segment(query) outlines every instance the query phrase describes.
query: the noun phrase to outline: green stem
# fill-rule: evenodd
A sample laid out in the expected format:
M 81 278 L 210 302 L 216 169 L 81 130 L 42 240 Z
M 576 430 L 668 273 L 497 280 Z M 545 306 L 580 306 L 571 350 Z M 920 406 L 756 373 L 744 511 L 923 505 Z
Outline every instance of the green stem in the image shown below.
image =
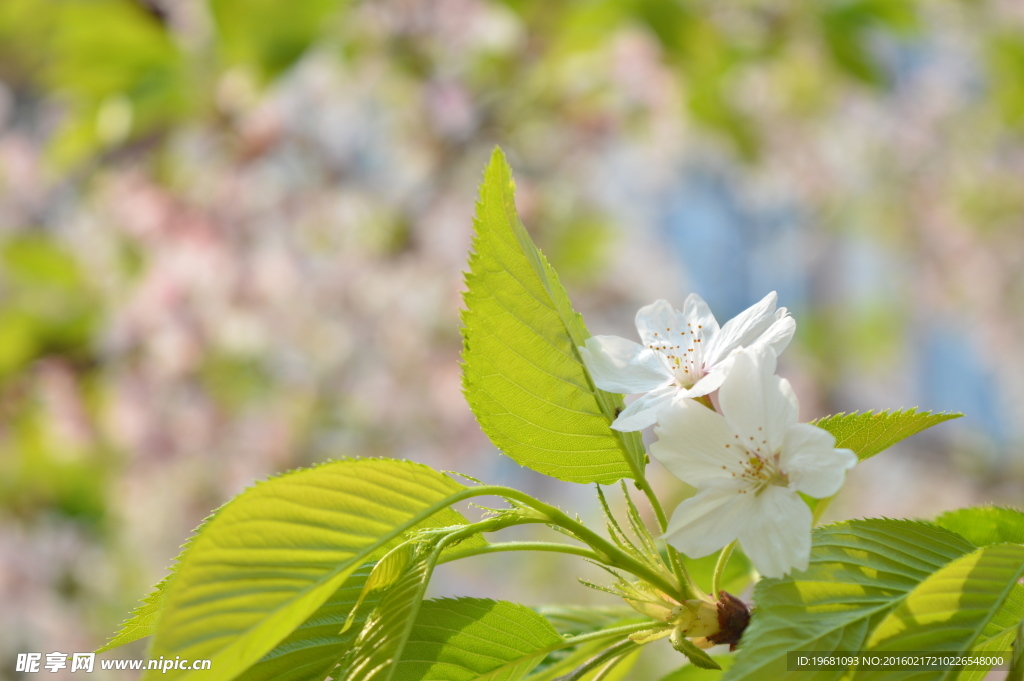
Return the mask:
M 618 658 L 611 660 L 593 677 L 592 681 L 603 681 L 608 678 L 618 665 L 622 663 L 626 656 L 624 655 Z
M 712 579 L 711 596 L 717 600 L 723 577 L 726 566 L 733 550 L 736 545 L 737 541 L 735 540 L 721 550 L 717 560 Z
M 654 492 L 646 478 L 636 480 L 636 485 L 646 496 L 655 514 L 660 531 L 664 533 L 668 525 L 668 520 L 660 501 Z
M 578 645 L 596 640 L 623 635 L 627 636 L 638 631 L 648 630 L 652 628 L 652 621 L 648 619 L 642 622 L 606 629 L 599 630 L 571 637 L 566 638 L 564 647 L 574 647 Z
M 579 539 L 590 546 L 602 558 L 601 562 L 612 567 L 620 568 L 640 578 L 657 587 L 669 595 L 681 600 L 685 599 L 680 585 L 672 583 L 662 575 L 620 549 L 584 525 L 558 509 L 517 490 L 510 488 L 505 488 L 499 495 L 519 501 L 542 514 L 551 523 L 568 530 Z
M 819 499 L 814 508 L 812 518 L 812 527 L 816 526 L 820 520 L 821 517 L 827 509 L 830 504 L 835 497 L 835 495 L 828 497 Z
M 600 555 L 586 548 L 551 542 L 506 542 L 504 543 L 494 543 L 450 553 L 440 559 L 439 564 L 473 556 L 512 551 L 535 551 L 559 553 L 580 556 L 596 561 L 600 561 Z
M 597 554 L 601 562 L 609 566 L 619 568 L 655 586 L 680 601 L 685 600 L 686 589 L 678 584 L 674 584 L 663 576 L 623 551 L 607 540 L 558 509 L 514 488 L 494 485 L 485 485 L 465 489 L 442 500 L 422 511 L 396 531 L 397 535 L 443 509 L 461 501 L 482 496 L 498 496 L 517 501 L 541 514 L 539 521 L 567 529 L 580 540 L 589 545 Z M 530 519 L 522 518 L 517 521 L 511 521 L 507 518 L 496 518 L 481 522 L 487 523 L 495 520 L 493 529 L 534 522 L 539 522 L 537 518 Z M 457 533 L 463 535 L 465 528 Z
M 626 654 L 632 649 L 639 647 L 639 645 L 628 638 L 608 648 L 578 667 L 572 672 L 559 678 L 555 681 L 578 681 L 586 676 L 590 672 L 600 667 L 611 660 Z

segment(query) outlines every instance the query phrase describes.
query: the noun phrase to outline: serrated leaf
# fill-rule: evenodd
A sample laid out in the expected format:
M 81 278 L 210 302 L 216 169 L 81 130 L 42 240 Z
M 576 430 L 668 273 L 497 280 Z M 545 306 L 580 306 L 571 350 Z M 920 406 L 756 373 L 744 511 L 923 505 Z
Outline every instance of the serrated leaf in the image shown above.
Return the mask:
M 97 653 L 105 652 L 139 639 L 152 635 L 154 631 L 165 601 L 170 581 L 174 578 L 178 566 L 196 538 L 217 512 L 216 510 L 200 523 L 181 547 L 178 556 L 174 559 L 167 575 L 156 585 L 148 595 L 144 597 L 142 603 L 122 625 L 119 631 L 102 647 L 98 649 Z
M 764 579 L 756 586 L 754 595 L 756 606 L 751 622 L 740 643 L 734 664 L 724 678 L 729 681 L 759 681 L 766 679 L 817 681 L 840 678 L 844 671 L 787 671 L 787 654 L 791 651 L 854 651 L 863 649 L 873 627 L 885 617 L 919 584 L 934 572 L 955 559 L 973 551 L 975 547 L 958 535 L 941 528 L 915 521 L 879 519 L 844 522 L 816 529 L 813 534 L 809 569 L 781 579 Z
M 979 547 L 1002 543 L 1011 543 L 1024 544 L 1024 511 L 1007 507 L 985 506 L 959 509 L 944 513 L 934 520 L 935 524 L 957 533 Z
M 431 600 L 423 603 L 395 674 L 395 681 L 419 681 L 429 679 L 443 679 L 447 681 L 516 681 L 523 678 L 551 651 L 566 646 L 565 640 L 544 617 L 524 606 L 502 601 L 463 598 Z
M 144 597 L 141 605 L 133 611 L 130 617 L 124 621 L 116 634 L 103 646 L 97 649 L 95 653 L 103 653 L 131 642 L 151 635 L 154 630 L 159 614 L 162 609 L 168 583 L 173 575 L 168 575 L 156 585 L 151 593 Z M 182 551 L 187 550 L 187 544 L 182 547 Z
M 915 651 L 952 654 L 970 652 L 975 648 L 989 623 L 1001 609 L 1024 572 L 1024 545 L 1000 544 L 981 548 L 959 558 L 932 574 L 913 590 L 873 631 L 866 648 L 870 652 L 887 653 L 899 651 Z M 853 676 L 856 681 L 921 679 L 944 681 L 956 678 L 960 672 L 958 668 L 951 666 L 940 670 L 858 669 Z
M 150 657 L 210 659 L 212 669 L 201 672 L 204 681 L 232 679 L 257 661 L 303 623 L 369 558 L 399 541 L 403 534 L 433 515 L 451 526 L 465 522 L 447 506 L 465 487 L 421 464 L 387 459 L 338 461 L 291 473 L 261 483 L 238 496 L 215 515 L 185 555 L 167 591 L 165 605 L 154 635 Z M 170 670 L 158 678 L 192 678 L 192 670 Z M 157 677 L 151 671 L 143 679 Z
M 577 350 L 590 335 L 553 269 L 533 243 L 516 214 L 512 174 L 501 151 L 496 149 L 486 170 L 474 223 L 476 229 L 466 282 L 464 321 L 463 384 L 467 400 L 481 427 L 495 446 L 521 465 L 562 480 L 579 483 L 610 483 L 625 477 L 636 477 L 642 469 L 645 453 L 638 433 L 621 433 L 608 428 L 622 404 L 622 397 L 598 390 L 592 383 Z
M 945 413 L 919 412 L 914 408 L 905 410 L 840 414 L 832 415 L 813 422 L 813 424 L 830 432 L 836 437 L 836 447 L 852 449 L 862 461 L 915 434 L 944 421 L 962 417 L 960 413 Z

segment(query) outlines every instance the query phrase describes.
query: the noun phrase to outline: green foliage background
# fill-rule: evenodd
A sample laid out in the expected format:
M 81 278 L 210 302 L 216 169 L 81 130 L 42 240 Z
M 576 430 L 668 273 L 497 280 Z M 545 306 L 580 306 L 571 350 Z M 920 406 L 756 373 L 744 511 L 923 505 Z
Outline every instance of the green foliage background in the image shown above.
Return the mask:
M 820 3 L 488 0 L 278 3 L 271 0 L 5 0 L 0 3 L 0 594 L 0 679 L 11 672 L 15 653 L 94 650 L 170 563 L 182 538 L 212 510 L 258 478 L 336 456 L 397 456 L 518 486 L 567 504 L 583 491 L 541 479 L 496 456 L 462 400 L 459 379 L 459 298 L 479 169 L 499 142 L 517 170 L 519 212 L 595 333 L 630 334 L 633 311 L 658 296 L 678 300 L 695 285 L 692 265 L 669 254 L 660 210 L 677 196 L 679 174 L 708 171 L 726 185 L 747 218 L 768 211 L 783 197 L 799 244 L 759 222 L 715 264 L 733 275 L 780 261 L 807 281 L 797 337 L 781 369 L 796 384 L 807 419 L 843 411 L 905 406 L 966 411 L 964 424 L 864 464 L 831 510 L 838 515 L 926 515 L 978 501 L 1018 504 L 1024 490 L 1018 424 L 994 434 L 988 410 L 1012 424 L 1024 423 L 1022 331 L 1024 18 L 1011 4 L 991 1 L 829 0 Z M 439 592 L 499 598 L 510 581 L 524 584 L 527 604 L 561 596 L 574 579 L 556 563 L 487 562 L 491 575 L 438 571 Z M 919 390 L 907 383 L 932 336 L 952 338 L 955 353 L 928 367 L 972 401 L 951 404 L 932 383 Z M 750 303 L 778 283 L 766 274 L 749 291 Z M 970 382 L 968 363 L 992 379 Z M 868 252 L 868 264 L 839 255 Z

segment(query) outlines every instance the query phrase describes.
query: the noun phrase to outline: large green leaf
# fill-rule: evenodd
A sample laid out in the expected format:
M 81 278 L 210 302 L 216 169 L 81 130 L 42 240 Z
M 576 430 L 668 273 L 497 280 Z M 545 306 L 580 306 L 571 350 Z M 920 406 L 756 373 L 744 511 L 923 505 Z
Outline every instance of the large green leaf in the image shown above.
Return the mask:
M 977 546 L 982 547 L 1002 543 L 1011 543 L 1024 544 L 1024 511 L 1007 507 L 986 506 L 959 509 L 943 513 L 934 522 L 938 525 L 963 536 Z
M 375 593 L 359 601 L 360 595 L 374 564 L 367 563 L 349 577 L 343 585 L 310 617 L 257 663 L 237 677 L 235 681 L 322 681 L 346 653 L 362 629 L 362 624 L 379 602 L 381 593 Z M 353 622 L 352 628 L 341 632 L 351 613 Z
M 336 662 L 345 647 L 361 628 L 342 634 L 338 633 L 356 602 L 359 591 L 352 593 L 353 588 L 361 589 L 367 575 L 361 570 L 354 573 L 349 580 L 302 624 L 276 647 L 265 655 L 263 659 L 238 679 L 249 681 L 266 678 L 283 678 L 284 670 L 292 668 L 296 654 L 303 657 L 303 668 L 310 670 L 322 663 L 328 671 Z M 152 635 L 164 604 L 169 583 L 175 575 L 177 567 L 193 542 L 216 512 L 202 522 L 182 547 L 167 576 L 144 598 L 142 603 L 122 625 L 117 634 L 97 652 L 105 652 L 141 638 Z M 453 509 L 446 509 L 427 518 L 415 526 L 415 530 L 467 524 L 465 519 Z M 479 534 L 459 542 L 459 548 L 483 546 L 487 543 Z M 372 598 L 355 619 L 360 625 L 377 600 Z M 401 539 L 394 539 L 372 554 L 371 559 L 380 556 Z M 287 678 L 317 679 L 326 675 L 311 671 L 306 674 Z
M 510 170 L 500 150 L 495 150 L 483 180 L 475 222 L 476 232 L 466 280 L 464 322 L 463 381 L 466 397 L 484 432 L 498 448 L 521 465 L 562 480 L 580 483 L 610 483 L 625 477 L 636 477 L 643 466 L 644 452 L 638 433 L 621 433 L 608 428 L 622 402 L 621 397 L 594 388 L 577 349 L 590 337 L 581 317 L 574 310 L 557 276 L 531 239 L 517 216 Z
M 905 410 L 840 414 L 824 417 L 813 424 L 830 432 L 836 437 L 836 448 L 849 448 L 856 453 L 860 459 L 864 460 L 913 435 L 939 423 L 963 416 L 958 413 L 943 413 L 919 412 L 914 408 Z
M 1024 572 L 1024 545 L 1000 544 L 982 548 L 955 560 L 923 581 L 876 627 L 868 642 L 867 651 L 882 654 L 901 651 L 915 651 L 939 653 L 968 653 L 977 646 L 988 625 L 999 612 Z M 860 669 L 852 677 L 858 681 L 915 679 L 942 681 L 958 677 L 959 669 L 951 666 L 941 670 L 899 669 Z
M 920 522 L 901 520 L 860 520 L 835 524 L 814 530 L 809 569 L 781 579 L 763 579 L 755 589 L 756 609 L 750 625 L 742 638 L 734 665 L 724 677 L 730 681 L 760 681 L 764 679 L 798 679 L 802 681 L 820 681 L 837 678 L 844 672 L 831 670 L 791 672 L 787 670 L 787 654 L 791 651 L 854 651 L 863 649 L 872 629 L 919 584 L 934 572 L 960 556 L 970 553 L 976 548 L 961 537 L 944 529 Z
M 565 640 L 543 616 L 524 606 L 509 602 L 470 598 L 441 599 L 424 602 L 415 623 L 394 678 L 398 681 L 424 681 L 430 679 L 442 679 L 446 681 L 515 681 L 524 677 L 553 649 L 564 646 Z
M 216 513 L 186 553 L 167 589 L 164 610 L 157 623 L 150 657 L 211 659 L 211 670 L 201 672 L 204 681 L 232 680 L 288 636 L 339 589 L 356 569 L 424 520 L 435 515 L 454 527 L 465 522 L 446 506 L 466 488 L 446 476 L 413 462 L 378 459 L 337 461 L 288 474 L 259 484 L 239 496 Z M 193 671 L 171 670 L 160 678 L 190 678 Z M 152 672 L 142 678 L 156 678 Z
M 163 578 L 143 600 L 141 604 L 121 626 L 120 630 L 102 647 L 98 649 L 97 653 L 105 652 L 139 639 L 152 635 L 156 628 L 156 624 L 164 605 L 169 584 L 176 574 L 177 568 L 195 540 L 219 509 L 203 520 L 181 547 L 179 554 L 174 560 L 170 569 L 170 573 Z

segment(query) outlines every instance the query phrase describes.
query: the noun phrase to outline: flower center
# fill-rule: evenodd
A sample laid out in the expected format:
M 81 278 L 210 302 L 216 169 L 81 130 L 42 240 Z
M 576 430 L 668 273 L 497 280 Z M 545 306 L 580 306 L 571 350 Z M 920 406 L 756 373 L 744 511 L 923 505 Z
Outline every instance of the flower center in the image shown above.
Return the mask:
M 748 484 L 743 488 L 739 489 L 740 493 L 748 493 L 752 490 L 757 496 L 771 485 L 787 487 L 789 483 L 788 474 L 781 469 L 779 465 L 780 453 L 766 451 L 767 440 L 763 438 L 759 444 L 754 437 L 750 436 L 751 442 L 747 445 L 739 445 L 742 457 L 739 462 L 741 472 L 732 474 Z M 736 440 L 740 440 L 739 436 L 735 435 Z
M 702 325 L 695 325 L 688 323 L 685 330 L 676 330 L 668 326 L 664 332 L 654 332 L 652 340 L 647 346 L 656 353 L 664 365 L 674 377 L 676 386 L 680 388 L 690 388 L 704 375 L 702 342 L 704 333 Z

